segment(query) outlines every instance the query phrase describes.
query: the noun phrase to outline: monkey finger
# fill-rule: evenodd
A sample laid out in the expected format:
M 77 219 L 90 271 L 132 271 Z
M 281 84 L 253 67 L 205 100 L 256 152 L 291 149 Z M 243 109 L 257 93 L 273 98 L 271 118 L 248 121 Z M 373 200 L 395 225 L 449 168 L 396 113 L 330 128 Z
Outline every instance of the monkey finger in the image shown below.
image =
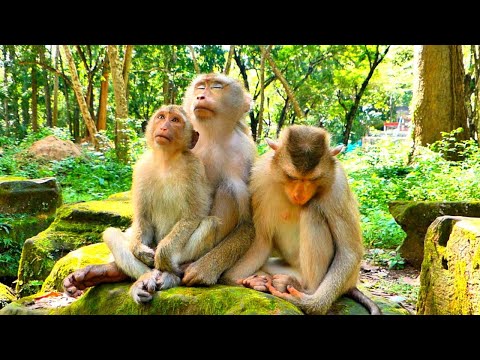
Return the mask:
M 266 286 L 264 285 L 257 285 L 259 286 L 254 286 L 251 288 L 257 291 L 264 292 L 268 292 L 268 290 Z
M 287 287 L 287 291 L 293 296 L 297 298 L 301 298 L 305 295 L 303 293 L 299 291 L 291 285 L 288 285 Z

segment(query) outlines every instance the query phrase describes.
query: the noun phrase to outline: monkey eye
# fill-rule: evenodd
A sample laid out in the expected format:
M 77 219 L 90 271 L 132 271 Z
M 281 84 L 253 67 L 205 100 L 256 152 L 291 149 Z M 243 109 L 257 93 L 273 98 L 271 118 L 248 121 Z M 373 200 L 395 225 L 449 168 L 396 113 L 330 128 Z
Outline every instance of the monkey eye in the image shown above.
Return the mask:
M 165 119 L 165 115 L 164 114 L 160 114 L 156 117 L 159 119 Z
M 223 89 L 224 87 L 224 85 L 222 83 L 216 82 L 211 85 L 211 89 Z
M 285 172 L 285 176 L 290 180 L 298 180 L 296 177 L 292 176 Z
M 171 122 L 172 122 L 176 123 L 180 121 L 177 117 L 173 117 L 171 120 Z
M 196 87 L 196 89 L 203 90 L 206 88 L 205 84 L 198 84 Z

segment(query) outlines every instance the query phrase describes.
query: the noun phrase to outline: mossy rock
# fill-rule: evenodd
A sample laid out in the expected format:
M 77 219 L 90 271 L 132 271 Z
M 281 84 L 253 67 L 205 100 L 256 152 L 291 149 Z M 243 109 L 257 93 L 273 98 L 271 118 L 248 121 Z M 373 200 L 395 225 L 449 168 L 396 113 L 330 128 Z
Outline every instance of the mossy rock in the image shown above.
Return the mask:
M 480 217 L 480 201 L 443 202 L 423 201 L 394 201 L 389 203 L 389 210 L 395 220 L 406 233 L 406 237 L 399 248 L 399 252 L 405 260 L 417 269 L 421 268 L 424 255 L 424 241 L 427 230 L 431 223 L 438 217 L 446 215 L 473 217 Z
M 11 304 L 1 313 L 6 314 L 105 314 L 147 315 L 152 314 L 201 314 L 205 315 L 226 314 L 303 314 L 300 310 L 291 304 L 271 295 L 240 287 L 217 285 L 210 287 L 198 287 L 194 288 L 180 287 L 155 293 L 151 303 L 144 305 L 135 304 L 128 293 L 131 282 L 125 282 L 113 284 L 103 284 L 89 289 L 75 302 L 67 306 L 56 309 L 29 310 L 25 304 L 31 303 L 33 298 L 52 291 L 63 291 L 62 283 L 64 278 L 73 271 L 90 264 L 100 264 L 112 261 L 112 256 L 104 242 L 86 246 L 71 252 L 57 262 L 37 295 L 23 298 Z M 331 314 L 354 315 L 368 315 L 367 310 L 353 300 L 342 298 L 336 302 L 332 308 Z M 385 314 L 409 314 L 396 303 L 392 303 L 382 298 L 370 295 L 364 288 L 361 289 L 375 300 Z
M 48 177 L 50 178 L 18 180 L 17 178 L 0 178 L 0 213 L 7 214 L 12 214 L 25 213 L 30 214 L 45 213 L 49 214 L 55 212 L 58 207 L 62 204 L 61 188 L 54 177 Z
M 480 218 L 474 218 L 455 216 L 441 216 L 434 220 L 428 229 L 425 239 L 425 254 L 421 270 L 419 295 L 417 305 L 417 314 L 453 314 L 457 315 L 464 314 L 480 315 Z
M 17 299 L 16 295 L 13 290 L 9 287 L 1 283 L 0 284 L 0 310 L 8 304 L 16 300 Z
M 107 227 L 112 226 L 124 229 L 131 225 L 132 213 L 131 201 L 128 192 L 114 196 L 102 201 L 93 201 L 63 205 L 57 211 L 55 221 L 44 231 L 25 241 L 20 261 L 16 291 L 24 296 L 37 292 L 57 261 L 70 252 L 83 246 L 102 242 L 102 233 Z

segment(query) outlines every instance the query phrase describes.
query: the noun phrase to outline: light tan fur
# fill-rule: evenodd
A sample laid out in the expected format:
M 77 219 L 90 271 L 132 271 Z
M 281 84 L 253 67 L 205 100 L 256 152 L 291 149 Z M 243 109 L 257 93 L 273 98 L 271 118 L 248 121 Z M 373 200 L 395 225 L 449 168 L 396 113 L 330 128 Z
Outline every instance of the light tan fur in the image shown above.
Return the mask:
M 140 280 L 131 287 L 131 293 L 136 302 L 145 302 L 144 296 L 151 298 L 143 292 L 152 292 L 155 288 L 154 284 L 163 289 L 180 284 L 181 264 L 195 260 L 215 245 L 218 218 L 208 216 L 212 201 L 212 192 L 206 176 L 203 164 L 189 149 L 193 128 L 186 115 L 180 106 L 162 106 L 150 119 L 146 131 L 146 137 L 149 148 L 139 159 L 134 166 L 132 188 L 133 218 L 132 226 L 124 233 L 114 228 L 108 228 L 104 233 L 103 238 L 112 252 L 117 266 L 132 278 Z M 184 119 L 183 127 L 175 123 L 170 124 L 171 128 L 163 129 L 172 139 L 166 144 L 156 142 L 155 137 L 160 131 L 158 115 L 166 113 L 168 122 L 171 116 Z M 158 278 L 165 272 L 170 273 L 167 283 Z M 193 243 L 189 239 L 198 227 Z M 159 271 L 151 272 L 152 265 Z
M 205 167 L 209 183 L 214 190 L 213 201 L 210 214 L 222 220 L 217 232 L 217 246 L 189 266 L 185 271 L 183 283 L 187 285 L 210 285 L 217 282 L 232 283 L 232 279 L 224 274 L 243 254 L 251 244 L 254 230 L 251 218 L 250 199 L 248 188 L 250 170 L 256 155 L 256 148 L 244 119 L 245 114 L 250 110 L 251 97 L 237 80 L 221 74 L 201 74 L 194 79 L 185 94 L 183 105 L 196 130 L 199 134 L 199 140 L 192 152 L 202 160 Z
M 230 271 L 229 275 L 240 283 L 261 291 L 269 291 L 290 301 L 301 308 L 306 314 L 325 314 L 336 299 L 356 287 L 363 251 L 358 205 L 349 187 L 345 172 L 341 164 L 334 156 L 341 150 L 329 148 L 329 134 L 320 128 L 295 125 L 282 130 L 278 143 L 269 141 L 272 150 L 263 155 L 253 167 L 250 187 L 256 236 L 252 246 Z M 300 172 L 295 166 L 287 147 L 298 150 L 301 146 L 302 139 L 308 139 L 309 135 L 316 136 L 325 143 L 318 164 L 312 169 L 306 167 L 308 171 Z M 288 194 L 289 186 L 293 181 L 310 183 L 316 186 L 316 193 L 303 205 L 294 204 Z M 284 266 L 271 266 L 279 261 L 268 258 L 275 252 L 284 260 Z M 299 154 L 297 162 L 302 168 L 306 163 Z M 299 291 L 290 293 L 287 286 L 292 286 Z M 298 143 L 291 143 L 294 134 L 299 136 L 295 138 Z M 268 275 L 259 278 L 263 273 Z

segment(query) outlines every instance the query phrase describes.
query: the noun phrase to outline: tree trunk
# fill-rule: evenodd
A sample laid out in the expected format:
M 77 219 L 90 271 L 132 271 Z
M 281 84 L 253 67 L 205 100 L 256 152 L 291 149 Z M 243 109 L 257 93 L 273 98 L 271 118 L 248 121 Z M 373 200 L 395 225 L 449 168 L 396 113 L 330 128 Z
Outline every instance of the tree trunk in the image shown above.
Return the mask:
M 257 144 L 261 141 L 262 136 L 263 124 L 264 101 L 265 93 L 264 89 L 265 83 L 265 54 L 266 53 L 262 52 L 260 67 L 260 101 L 258 117 L 258 133 L 257 131 L 254 137 L 254 140 L 256 140 Z
M 54 93 L 53 100 L 54 104 L 53 104 L 52 125 L 54 127 L 56 127 L 58 122 L 58 97 L 59 81 L 59 77 L 57 73 L 55 73 L 54 76 Z M 58 63 L 59 45 L 55 45 L 54 62 L 54 67 L 57 71 L 58 69 Z
M 31 120 L 32 130 L 35 132 L 39 131 L 38 130 L 38 105 L 37 100 L 38 102 L 37 75 L 36 64 L 33 64 L 31 69 L 32 83 L 32 98 L 31 105 L 32 109 Z
M 293 105 L 295 112 L 299 118 L 303 118 L 304 114 L 299 105 L 294 94 L 283 75 L 278 68 L 270 55 L 269 51 L 266 50 L 264 46 L 260 45 L 260 49 L 268 61 L 273 71 L 282 84 L 286 92 L 288 97 L 291 101 Z
M 65 53 L 70 70 L 71 74 L 73 87 L 79 106 L 83 118 L 89 133 L 91 143 L 93 144 L 96 149 L 98 149 L 98 142 L 95 136 L 97 132 L 94 120 L 93 120 L 88 108 L 78 76 L 77 70 L 70 51 L 68 45 L 62 45 Z
M 226 63 L 224 71 L 224 74 L 227 75 L 229 74 L 231 66 L 231 62 L 234 52 L 235 47 L 234 45 L 230 45 L 230 47 Z
M 441 132 L 450 132 L 462 126 L 465 131 L 458 135 L 457 141 L 469 139 L 469 135 L 464 97 L 464 71 L 461 45 L 416 45 L 414 49 L 414 69 L 413 104 L 414 142 L 415 146 L 426 146 L 442 139 Z
M 192 45 L 188 45 L 189 48 L 191 53 L 192 59 L 194 66 L 194 67 L 196 74 L 200 74 L 200 68 L 197 62 L 195 55 L 194 49 Z
M 4 82 L 4 86 L 5 92 L 8 88 L 8 75 L 9 63 L 7 57 L 7 50 L 6 46 L 3 47 L 4 67 L 4 76 L 3 78 Z M 8 96 L 5 96 L 4 100 L 4 104 L 3 111 L 4 109 L 5 130 L 5 135 L 9 137 L 9 121 L 8 100 Z
M 124 163 L 128 163 L 128 137 L 126 133 L 126 122 L 128 118 L 128 107 L 127 100 L 125 96 L 125 84 L 123 79 L 121 65 L 118 58 L 118 51 L 116 46 L 108 44 L 107 49 L 112 77 L 116 108 L 115 110 L 116 118 L 116 152 L 118 160 Z
M 123 64 L 122 74 L 124 83 L 125 85 L 125 97 L 128 103 L 129 92 L 128 81 L 132 58 L 133 52 L 133 45 L 126 45 L 125 54 Z
M 370 54 L 366 48 L 366 54 L 369 60 L 370 68 L 368 73 L 361 86 L 359 91 L 355 93 L 355 99 L 353 104 L 348 111 L 346 115 L 345 122 L 345 127 L 343 139 L 343 144 L 347 147 L 353 125 L 354 120 L 356 116 L 361 100 L 371 78 L 374 72 L 378 65 L 382 62 L 389 50 L 390 46 L 387 46 L 383 53 L 380 53 L 379 48 L 377 44 L 375 53 L 372 58 Z
M 97 117 L 97 127 L 98 131 L 107 129 L 107 111 L 108 89 L 109 69 L 108 56 L 106 56 L 104 60 L 102 71 L 102 77 L 100 91 L 99 107 Z
M 49 76 L 48 71 L 44 70 L 42 70 L 43 75 L 44 79 L 44 88 L 45 102 L 46 114 L 47 126 L 51 128 L 52 126 L 52 116 L 51 97 L 49 83 Z M 45 55 L 46 47 L 43 45 L 38 45 L 37 49 L 38 49 L 39 58 L 40 62 L 48 66 Z

